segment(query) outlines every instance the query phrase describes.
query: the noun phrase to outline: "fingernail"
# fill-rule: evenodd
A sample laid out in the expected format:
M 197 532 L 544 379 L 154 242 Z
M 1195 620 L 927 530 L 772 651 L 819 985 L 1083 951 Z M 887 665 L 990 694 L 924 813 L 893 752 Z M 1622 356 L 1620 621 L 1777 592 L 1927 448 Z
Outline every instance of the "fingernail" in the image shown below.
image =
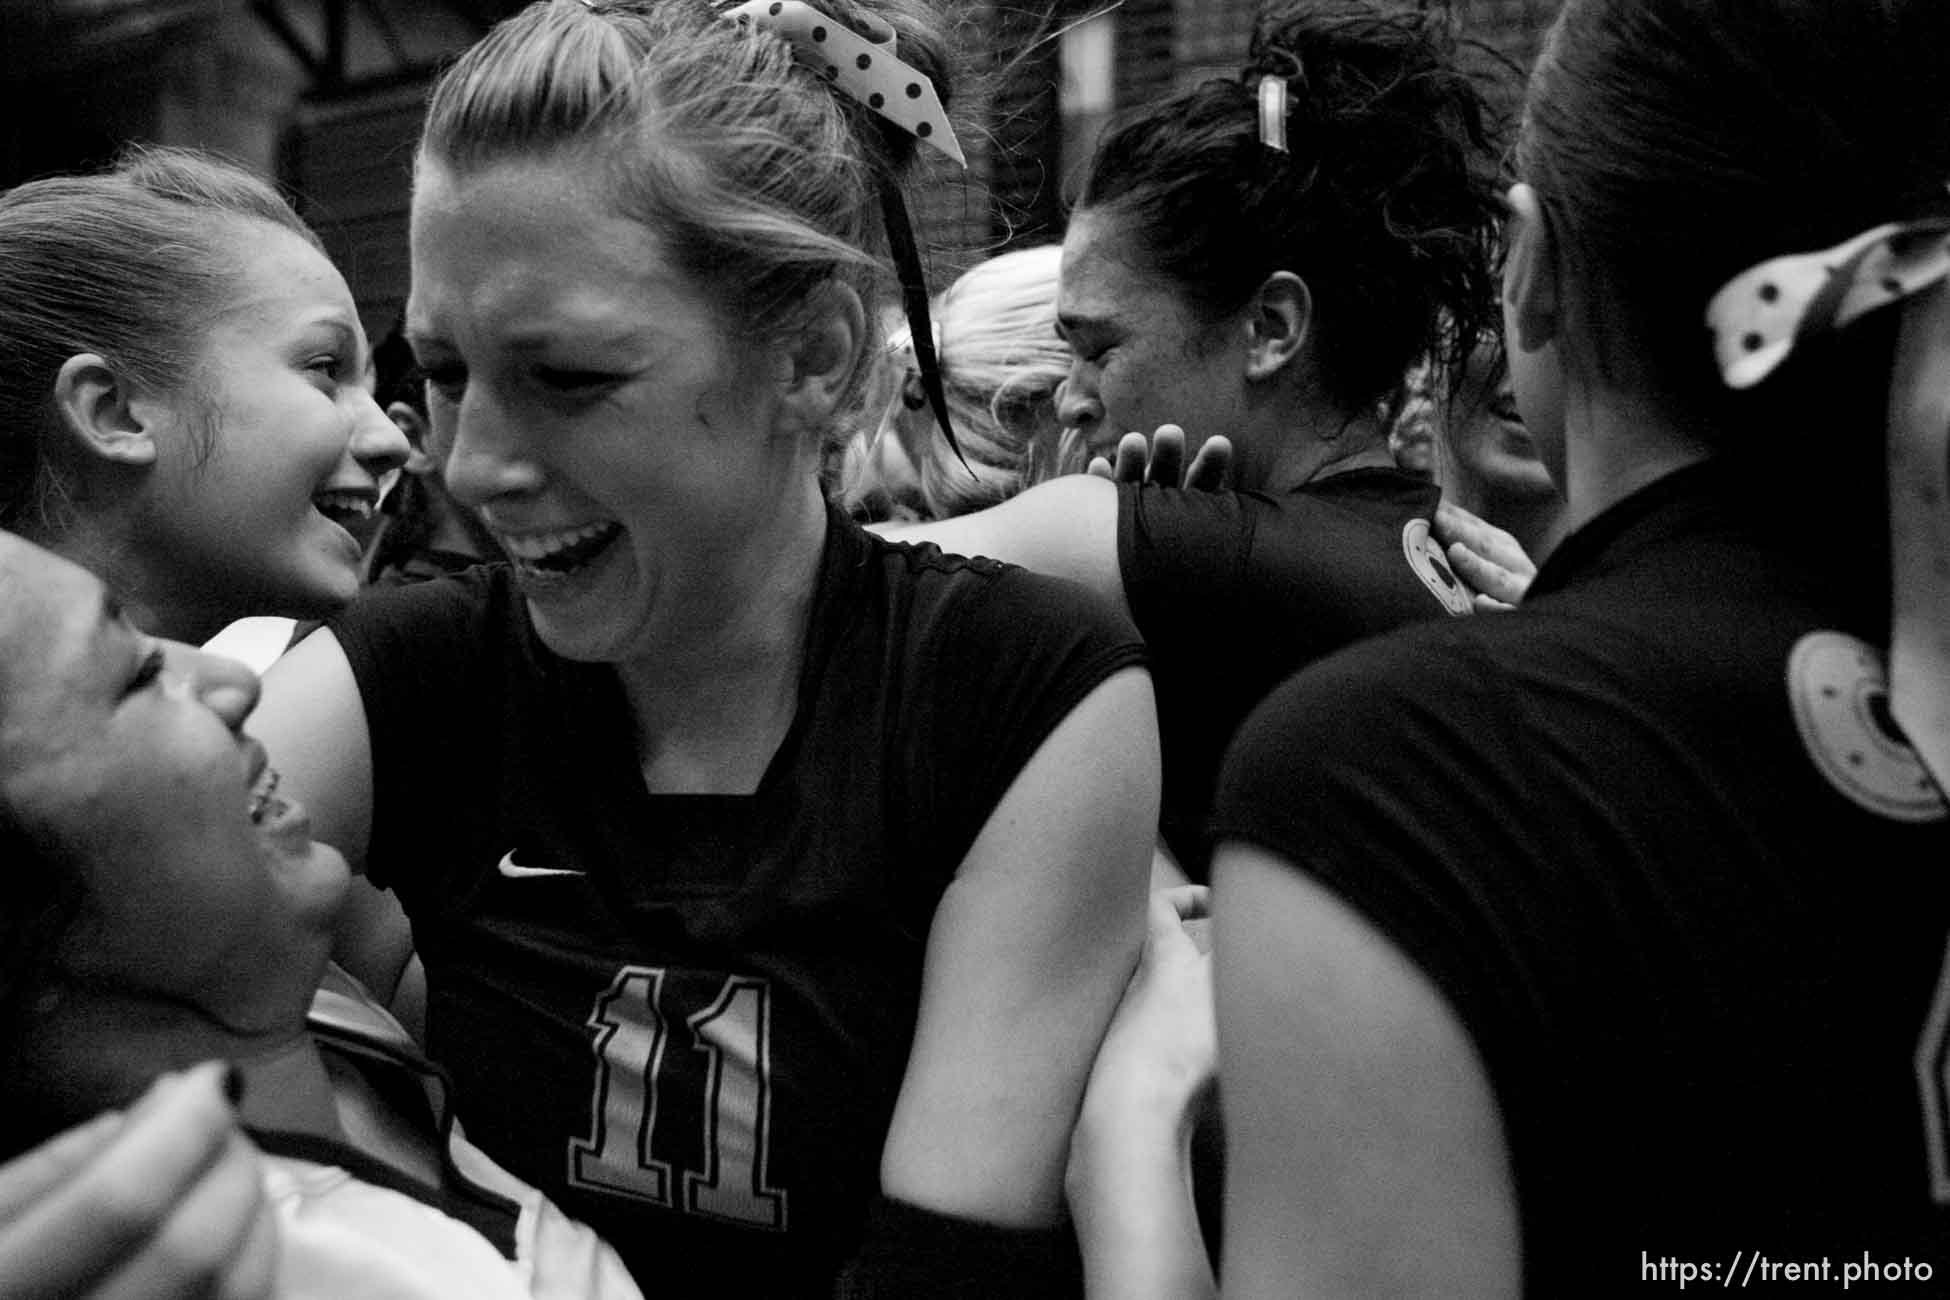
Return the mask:
M 240 1104 L 246 1089 L 245 1076 L 238 1066 L 233 1063 L 225 1066 L 223 1078 L 223 1090 L 233 1108 Z

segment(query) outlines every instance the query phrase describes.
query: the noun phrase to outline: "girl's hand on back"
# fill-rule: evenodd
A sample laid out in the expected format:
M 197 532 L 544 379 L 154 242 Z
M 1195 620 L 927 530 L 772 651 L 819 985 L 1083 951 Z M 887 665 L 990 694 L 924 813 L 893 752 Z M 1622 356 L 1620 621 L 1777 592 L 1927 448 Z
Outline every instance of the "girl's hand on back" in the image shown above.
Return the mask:
M 1464 509 L 1444 499 L 1434 518 L 1434 535 L 1444 544 L 1451 564 L 1459 577 L 1477 592 L 1476 605 L 1479 612 L 1506 611 L 1519 604 L 1536 573 L 1536 564 L 1511 534 L 1492 525 Z
M 1232 444 L 1223 436 L 1214 436 L 1203 443 L 1187 468 L 1185 464 L 1185 434 L 1179 426 L 1169 424 L 1160 426 L 1149 438 L 1135 431 L 1126 434 L 1117 445 L 1115 463 L 1099 455 L 1088 464 L 1087 473 L 1121 483 L 1154 483 L 1197 491 L 1218 491 L 1225 487 L 1232 463 Z

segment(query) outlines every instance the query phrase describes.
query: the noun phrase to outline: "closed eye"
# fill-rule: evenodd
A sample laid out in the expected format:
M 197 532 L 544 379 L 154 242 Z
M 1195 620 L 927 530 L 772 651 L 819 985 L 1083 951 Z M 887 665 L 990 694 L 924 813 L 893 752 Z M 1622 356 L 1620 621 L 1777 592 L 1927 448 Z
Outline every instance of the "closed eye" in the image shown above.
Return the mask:
M 163 670 L 165 658 L 164 649 L 159 645 L 152 645 L 139 661 L 124 688 L 124 697 L 135 695 L 158 680 Z
M 441 363 L 424 366 L 425 380 L 428 388 L 440 397 L 451 402 L 458 402 L 464 393 L 467 380 L 467 373 L 464 366 L 451 363 Z
M 565 395 L 595 395 L 621 382 L 623 377 L 607 372 L 564 368 L 538 367 L 534 372 L 536 380 L 544 387 L 553 392 Z

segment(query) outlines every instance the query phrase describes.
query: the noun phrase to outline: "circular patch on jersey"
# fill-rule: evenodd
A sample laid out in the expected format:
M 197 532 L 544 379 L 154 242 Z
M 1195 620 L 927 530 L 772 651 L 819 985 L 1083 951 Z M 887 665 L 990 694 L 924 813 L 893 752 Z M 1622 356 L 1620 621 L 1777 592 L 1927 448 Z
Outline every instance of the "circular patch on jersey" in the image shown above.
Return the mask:
M 1859 805 L 1888 819 L 1924 823 L 1950 816 L 1950 809 L 1889 714 L 1887 679 L 1880 653 L 1866 642 L 1838 631 L 1815 631 L 1801 637 L 1790 654 L 1787 671 L 1789 694 L 1798 728 L 1811 758 L 1831 785 Z
M 1404 553 L 1410 567 L 1428 589 L 1452 616 L 1472 615 L 1474 608 L 1472 593 L 1454 574 L 1441 548 L 1431 536 L 1429 521 L 1418 517 L 1410 520 L 1404 527 L 1402 540 Z

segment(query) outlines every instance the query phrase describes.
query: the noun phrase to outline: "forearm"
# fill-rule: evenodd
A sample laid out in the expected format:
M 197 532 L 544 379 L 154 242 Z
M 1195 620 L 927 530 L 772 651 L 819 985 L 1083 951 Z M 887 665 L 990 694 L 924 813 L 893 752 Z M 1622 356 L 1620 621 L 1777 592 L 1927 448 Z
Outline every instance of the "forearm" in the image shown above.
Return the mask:
M 1066 1185 L 1083 1261 L 1087 1296 L 1129 1300 L 1185 1300 L 1215 1296 L 1217 1291 L 1195 1209 L 1189 1151 L 1193 1109 L 1131 1103 L 1112 1104 L 1095 1095 L 1088 1100 L 1074 1136 Z

